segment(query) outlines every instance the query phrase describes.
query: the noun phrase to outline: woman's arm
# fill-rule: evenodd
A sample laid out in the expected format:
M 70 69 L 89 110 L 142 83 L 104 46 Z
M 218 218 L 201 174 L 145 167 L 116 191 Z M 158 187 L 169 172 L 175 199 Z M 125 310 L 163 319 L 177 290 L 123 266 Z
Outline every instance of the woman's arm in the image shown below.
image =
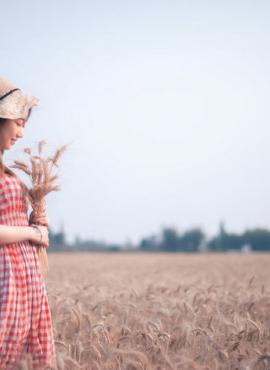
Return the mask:
M 26 240 L 29 240 L 37 243 L 40 239 L 40 235 L 39 231 L 34 228 L 30 226 L 16 226 L 0 225 L 0 247 L 2 243 L 3 244 L 7 244 L 14 243 Z

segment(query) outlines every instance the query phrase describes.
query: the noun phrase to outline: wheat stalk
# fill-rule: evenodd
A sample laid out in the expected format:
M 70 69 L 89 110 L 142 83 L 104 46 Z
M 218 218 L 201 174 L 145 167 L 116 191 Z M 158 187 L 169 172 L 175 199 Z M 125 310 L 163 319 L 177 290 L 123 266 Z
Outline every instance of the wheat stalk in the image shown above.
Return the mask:
M 31 185 L 29 188 L 25 186 L 25 194 L 30 202 L 32 207 L 32 212 L 30 216 L 30 223 L 42 225 L 48 227 L 48 224 L 39 222 L 39 220 L 46 211 L 45 196 L 53 191 L 59 191 L 60 187 L 54 183 L 58 178 L 58 174 L 53 174 L 54 167 L 58 167 L 58 162 L 63 153 L 66 149 L 67 145 L 58 148 L 52 157 L 42 157 L 43 149 L 46 143 L 43 139 L 38 144 L 38 155 L 34 155 L 31 148 L 26 148 L 23 150 L 29 157 L 30 164 L 23 161 L 19 161 L 15 160 L 13 165 L 9 167 L 21 170 L 30 177 Z M 46 249 L 42 246 L 37 246 L 38 252 L 44 275 L 48 269 L 48 259 Z

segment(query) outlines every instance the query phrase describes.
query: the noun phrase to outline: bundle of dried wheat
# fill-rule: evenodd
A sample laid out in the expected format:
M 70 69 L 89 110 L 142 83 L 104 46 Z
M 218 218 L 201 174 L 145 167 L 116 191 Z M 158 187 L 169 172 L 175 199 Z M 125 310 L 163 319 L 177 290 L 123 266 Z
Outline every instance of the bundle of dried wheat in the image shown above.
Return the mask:
M 9 167 L 20 169 L 30 177 L 31 183 L 29 188 L 26 187 L 26 195 L 32 206 L 32 211 L 29 219 L 30 224 L 42 225 L 48 227 L 48 223 L 43 221 L 46 219 L 46 209 L 45 196 L 52 191 L 59 191 L 60 187 L 54 183 L 58 177 L 55 173 L 53 176 L 53 171 L 54 167 L 58 167 L 58 162 L 61 156 L 68 146 L 65 145 L 56 150 L 56 151 L 52 157 L 42 157 L 43 146 L 47 143 L 43 140 L 38 143 L 38 155 L 33 155 L 31 148 L 25 148 L 24 151 L 29 157 L 30 165 L 23 161 L 15 160 L 13 165 Z M 46 250 L 43 246 L 38 246 L 38 253 L 43 271 L 44 275 L 48 269 L 48 260 Z

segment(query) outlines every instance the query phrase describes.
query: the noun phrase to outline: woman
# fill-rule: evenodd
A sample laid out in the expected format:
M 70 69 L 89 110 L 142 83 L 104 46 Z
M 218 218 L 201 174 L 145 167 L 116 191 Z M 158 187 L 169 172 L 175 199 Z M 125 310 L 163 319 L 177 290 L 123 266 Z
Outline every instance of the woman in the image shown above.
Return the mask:
M 0 78 L 0 369 L 16 369 L 16 365 L 23 359 L 27 352 L 31 354 L 34 369 L 56 369 L 56 362 L 52 323 L 45 284 L 40 268 L 40 264 L 36 246 L 48 247 L 48 230 L 46 226 L 29 225 L 28 212 L 28 202 L 24 192 L 26 187 L 19 178 L 8 168 L 3 164 L 3 154 L 13 146 L 17 140 L 23 138 L 23 131 L 32 109 L 38 102 L 37 98 L 27 95 L 7 80 Z M 40 224 L 48 223 L 46 212 L 44 209 Z

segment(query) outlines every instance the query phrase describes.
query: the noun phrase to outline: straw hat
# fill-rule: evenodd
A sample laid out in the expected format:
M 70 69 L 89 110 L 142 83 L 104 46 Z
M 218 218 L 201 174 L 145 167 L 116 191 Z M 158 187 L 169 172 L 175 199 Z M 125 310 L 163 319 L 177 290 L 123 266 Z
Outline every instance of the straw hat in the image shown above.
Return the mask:
M 0 118 L 13 119 L 26 118 L 28 114 L 29 109 L 38 104 L 39 99 L 33 96 L 25 94 L 23 91 L 7 80 L 0 77 Z

